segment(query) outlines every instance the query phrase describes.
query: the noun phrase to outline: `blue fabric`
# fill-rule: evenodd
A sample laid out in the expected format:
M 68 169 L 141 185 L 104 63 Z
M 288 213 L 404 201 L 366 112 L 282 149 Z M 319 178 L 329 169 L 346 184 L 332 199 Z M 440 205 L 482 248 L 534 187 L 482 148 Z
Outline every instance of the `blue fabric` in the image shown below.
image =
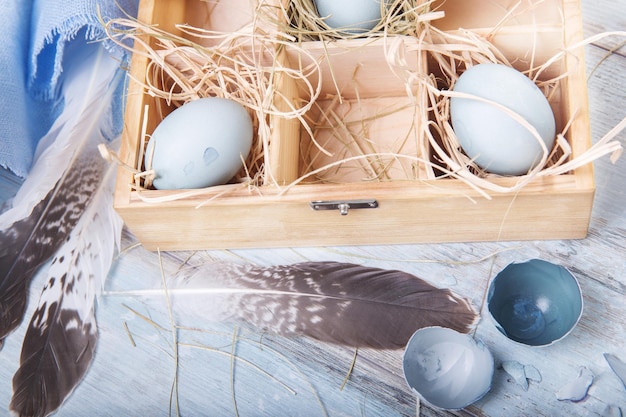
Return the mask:
M 69 41 L 100 40 L 105 37 L 100 20 L 128 15 L 136 17 L 138 0 L 1 0 L 0 5 L 0 89 L 0 166 L 22 177 L 26 175 L 32 163 L 33 155 L 39 139 L 49 128 L 54 117 L 57 90 L 60 77 L 63 71 L 63 54 Z M 107 44 L 112 54 L 123 61 L 126 57 L 125 51 L 111 43 Z M 115 117 L 121 119 L 121 113 Z

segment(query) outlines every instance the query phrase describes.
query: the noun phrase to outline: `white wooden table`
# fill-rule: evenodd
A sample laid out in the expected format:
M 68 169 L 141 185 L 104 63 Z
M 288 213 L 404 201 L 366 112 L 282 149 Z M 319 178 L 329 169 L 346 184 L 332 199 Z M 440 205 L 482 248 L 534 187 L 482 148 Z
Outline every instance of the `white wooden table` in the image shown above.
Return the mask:
M 148 304 L 133 296 L 103 296 L 98 307 L 100 339 L 95 361 L 87 376 L 57 415 L 62 416 L 164 416 L 177 413 L 170 393 L 177 372 L 179 410 L 183 416 L 406 416 L 416 415 L 416 398 L 405 383 L 401 368 L 402 351 L 359 350 L 353 369 L 345 383 L 355 352 L 350 349 L 324 344 L 305 338 L 285 338 L 230 324 L 209 324 L 200 319 L 191 323 L 199 330 L 178 331 L 178 367 L 165 300 Z M 597 187 L 594 210 L 588 237 L 581 240 L 490 243 L 369 246 L 218 251 L 195 253 L 163 253 L 162 260 L 166 274 L 172 273 L 188 256 L 210 259 L 243 260 L 264 266 L 313 260 L 334 260 L 404 270 L 470 298 L 479 307 L 490 276 L 510 263 L 537 257 L 567 266 L 578 278 L 584 295 L 584 313 L 576 329 L 562 341 L 547 348 L 529 348 L 507 341 L 485 315 L 476 332 L 492 351 L 497 366 L 507 359 L 533 365 L 542 373 L 542 382 L 531 382 L 527 392 L 502 370 L 497 368 L 490 393 L 462 412 L 441 412 L 422 405 L 420 415 L 541 416 L 600 416 L 609 404 L 617 405 L 626 415 L 626 390 L 603 358 L 605 351 L 626 359 L 626 156 L 612 166 L 607 157 L 595 162 Z M 608 57 L 589 79 L 592 132 L 596 140 L 626 116 L 626 52 L 624 48 Z M 134 238 L 126 232 L 122 244 L 126 248 L 116 261 L 106 284 L 106 291 L 124 291 L 158 286 L 161 279 L 158 255 L 136 246 Z M 606 31 L 626 29 L 626 0 L 582 0 L 586 36 Z M 7 342 L 0 356 L 0 410 L 7 410 L 11 393 L 11 378 L 17 366 L 24 325 Z M 578 403 L 558 401 L 554 393 L 577 375 L 579 367 L 587 366 L 596 376 L 586 399 Z M 589 71 L 615 46 L 625 40 L 613 38 L 586 48 Z M 41 273 L 33 282 L 31 300 L 35 302 L 43 285 Z

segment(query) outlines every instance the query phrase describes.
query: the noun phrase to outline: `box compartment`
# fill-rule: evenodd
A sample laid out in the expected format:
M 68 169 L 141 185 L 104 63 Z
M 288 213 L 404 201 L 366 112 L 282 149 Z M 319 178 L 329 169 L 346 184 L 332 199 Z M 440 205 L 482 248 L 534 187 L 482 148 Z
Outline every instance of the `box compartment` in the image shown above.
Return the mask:
M 251 247 L 269 247 L 582 238 L 587 234 L 595 188 L 591 163 L 563 175 L 536 177 L 516 193 L 490 193 L 490 199 L 456 178 L 434 178 L 437 173 L 421 162 L 433 157 L 424 133 L 428 109 L 423 91 L 413 90 L 411 98 L 384 61 L 384 39 L 352 39 L 323 44 L 319 41 L 308 42 L 302 47 L 321 62 L 323 93 L 305 117 L 313 128 L 313 136 L 295 119 L 272 117 L 270 143 L 266 154 L 269 177 L 260 186 L 227 185 L 198 190 L 184 198 L 171 199 L 173 191 L 133 189 L 133 174 L 123 167 L 119 168 L 114 205 L 129 228 L 147 249 L 176 250 Z M 518 69 L 527 70 L 583 38 L 579 1 L 570 0 L 533 2 L 448 0 L 433 4 L 432 9 L 445 11 L 445 18 L 431 22 L 438 29 L 454 34 L 465 28 L 492 39 Z M 222 31 L 236 31 L 252 20 L 257 6 L 254 1 L 140 0 L 139 20 L 179 33 L 176 24 L 187 23 Z M 544 76 L 567 73 L 550 99 L 557 119 L 557 129 L 571 122 L 566 137 L 575 158 L 591 146 L 583 48 L 560 58 Z M 120 159 L 133 168 L 141 165 L 142 132 L 151 133 L 168 109 L 164 103 L 146 93 L 141 83 L 130 81 Z M 284 108 L 301 99 L 301 86 L 286 77 L 276 79 L 276 108 Z M 410 68 L 434 74 L 438 70 L 424 53 L 412 53 L 413 38 L 402 39 Z M 377 208 L 315 211 L 313 201 L 356 203 L 363 200 L 376 200 Z M 148 58 L 135 52 L 131 65 L 131 78 L 145 79 Z M 298 67 L 304 59 L 288 49 L 285 54 L 278 53 L 283 65 Z M 362 157 L 374 153 L 407 153 L 406 160 Z M 350 163 L 320 171 L 323 167 L 347 156 L 354 157 Z M 516 178 L 492 178 L 494 184 L 505 187 L 514 185 Z M 313 140 L 332 150 L 332 157 L 320 152 Z M 355 149 L 350 137 L 364 139 Z

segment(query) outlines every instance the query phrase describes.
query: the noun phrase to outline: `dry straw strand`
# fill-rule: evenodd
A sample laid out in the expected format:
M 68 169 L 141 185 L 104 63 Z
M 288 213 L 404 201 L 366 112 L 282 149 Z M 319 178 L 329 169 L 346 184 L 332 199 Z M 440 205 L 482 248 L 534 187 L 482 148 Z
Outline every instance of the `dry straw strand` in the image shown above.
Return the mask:
M 148 72 L 145 80 L 133 80 L 145 85 L 146 93 L 155 96 L 159 115 L 164 116 L 170 107 L 177 107 L 190 100 L 209 95 L 226 96 L 246 106 L 255 120 L 257 140 L 235 184 L 213 187 L 209 190 L 185 190 L 167 194 L 150 192 L 150 180 L 154 173 L 138 165 L 133 188 L 144 201 L 155 203 L 209 195 L 198 207 L 243 188 L 260 193 L 266 185 L 278 186 L 281 195 L 302 182 L 336 182 L 327 175 L 340 170 L 363 170 L 362 179 L 366 181 L 415 180 L 416 172 L 423 170 L 424 180 L 456 178 L 487 199 L 491 193 L 517 193 L 536 178 L 566 174 L 607 154 L 614 160 L 620 155 L 622 146 L 615 138 L 624 127 L 622 122 L 591 148 L 576 156 L 567 140 L 571 124 L 581 113 L 574 108 L 558 134 L 554 149 L 547 149 L 534 128 L 518 114 L 500 106 L 502 110 L 527 129 L 543 148 L 540 164 L 526 174 L 501 182 L 499 176 L 482 171 L 461 150 L 449 120 L 449 100 L 454 96 L 486 101 L 477 97 L 469 97 L 453 91 L 455 81 L 463 70 L 477 64 L 489 62 L 513 66 L 520 58 L 511 61 L 493 42 L 511 21 L 541 5 L 542 1 L 517 2 L 507 10 L 500 22 L 487 31 L 462 29 L 451 31 L 440 30 L 433 22 L 442 17 L 443 12 L 434 8 L 432 0 L 422 3 L 406 0 L 394 0 L 389 8 L 383 8 L 383 18 L 377 27 L 367 33 L 349 34 L 329 28 L 317 14 L 312 0 L 270 2 L 260 1 L 255 11 L 254 21 L 240 30 L 225 33 L 183 24 L 175 26 L 183 35 L 173 35 L 153 25 L 144 24 L 130 18 L 113 20 L 105 24 L 109 37 L 122 45 L 130 38 L 136 43 L 133 52 L 149 58 Z M 347 104 L 357 109 L 364 103 L 358 84 L 353 82 L 355 99 L 347 102 L 330 66 L 330 80 L 321 80 L 321 65 L 330 58 L 330 47 L 347 40 L 358 48 L 380 41 L 384 49 L 384 60 L 396 77 L 404 83 L 407 97 L 415 106 L 414 126 L 404 136 L 397 139 L 397 151 L 379 150 L 368 136 L 369 124 L 387 116 L 386 110 L 365 116 L 355 122 L 343 119 L 338 109 Z M 306 141 L 300 149 L 303 162 L 302 175 L 290 184 L 280 186 L 273 177 L 268 155 L 272 116 L 299 120 Z M 626 32 L 611 32 L 597 35 L 568 47 L 541 63 L 537 58 L 537 36 L 532 37 L 525 73 L 543 90 L 550 101 L 558 99 L 559 87 L 571 75 L 566 72 L 555 74 L 553 68 L 567 57 L 575 56 L 576 50 L 607 36 L 625 36 Z M 302 96 L 297 103 L 272 88 L 279 72 L 298 81 Z M 347 139 L 339 150 L 329 151 L 328 142 L 319 141 L 319 133 L 329 128 L 336 130 L 335 137 Z M 429 70 L 424 74 L 421 64 L 414 68 L 406 62 L 406 53 L 429 57 Z M 403 160 L 412 160 L 408 165 L 403 165 L 404 179 L 390 176 L 390 167 Z M 321 42 L 326 60 L 311 54 L 307 43 Z M 333 84 L 337 93 L 333 98 L 321 97 L 322 82 Z M 420 152 L 405 154 L 402 146 L 408 140 L 415 141 Z M 278 111 L 273 104 L 277 97 L 289 104 L 287 111 Z M 295 61 L 285 62 L 280 53 L 286 50 Z M 531 33 L 538 23 L 533 20 L 527 28 Z M 318 121 L 311 118 L 313 109 L 320 115 Z M 145 131 L 141 141 L 141 150 L 145 149 Z M 418 111 L 418 104 L 425 104 L 425 111 Z M 320 99 L 326 100 L 325 108 L 320 107 Z M 348 149 L 354 145 L 356 154 Z

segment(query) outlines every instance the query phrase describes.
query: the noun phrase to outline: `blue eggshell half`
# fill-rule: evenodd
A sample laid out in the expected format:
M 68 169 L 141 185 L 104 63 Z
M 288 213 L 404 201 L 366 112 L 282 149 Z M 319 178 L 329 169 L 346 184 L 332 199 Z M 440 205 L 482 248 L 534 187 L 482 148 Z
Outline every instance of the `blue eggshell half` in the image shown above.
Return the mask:
M 492 354 L 483 343 L 474 339 L 468 335 L 460 333 L 452 329 L 436 326 L 418 329 L 410 339 L 405 349 L 403 357 L 403 370 L 406 382 L 425 402 L 437 408 L 448 410 L 456 410 L 464 408 L 480 399 L 490 390 L 494 372 L 494 362 Z
M 512 263 L 502 270 L 490 283 L 487 302 L 489 311 L 499 331 L 513 341 L 532 346 L 544 346 L 549 345 L 561 339 L 571 332 L 581 317 L 583 309 L 583 299 L 578 281 L 566 268 L 543 260 L 534 259 L 523 263 Z
M 168 115 L 157 127 L 151 136 L 145 152 L 145 167 L 155 170 L 154 187 L 158 189 L 192 189 L 224 184 L 231 180 L 240 169 L 251 148 L 253 137 L 253 125 L 250 116 L 244 107 L 231 99 L 209 97 L 188 102 Z
M 470 98 L 452 97 L 450 101 L 450 115 L 454 132 L 464 152 L 480 167 L 489 172 L 501 175 L 513 176 L 526 174 L 540 162 L 544 152 L 537 139 L 528 128 L 524 126 L 503 110 L 489 103 Z M 454 91 L 482 98 L 502 105 L 520 116 L 536 129 L 549 152 L 554 146 L 556 134 L 555 118 L 549 103 L 539 88 L 525 75 L 513 68 L 499 64 L 480 64 L 467 69 L 459 78 L 453 87 Z

